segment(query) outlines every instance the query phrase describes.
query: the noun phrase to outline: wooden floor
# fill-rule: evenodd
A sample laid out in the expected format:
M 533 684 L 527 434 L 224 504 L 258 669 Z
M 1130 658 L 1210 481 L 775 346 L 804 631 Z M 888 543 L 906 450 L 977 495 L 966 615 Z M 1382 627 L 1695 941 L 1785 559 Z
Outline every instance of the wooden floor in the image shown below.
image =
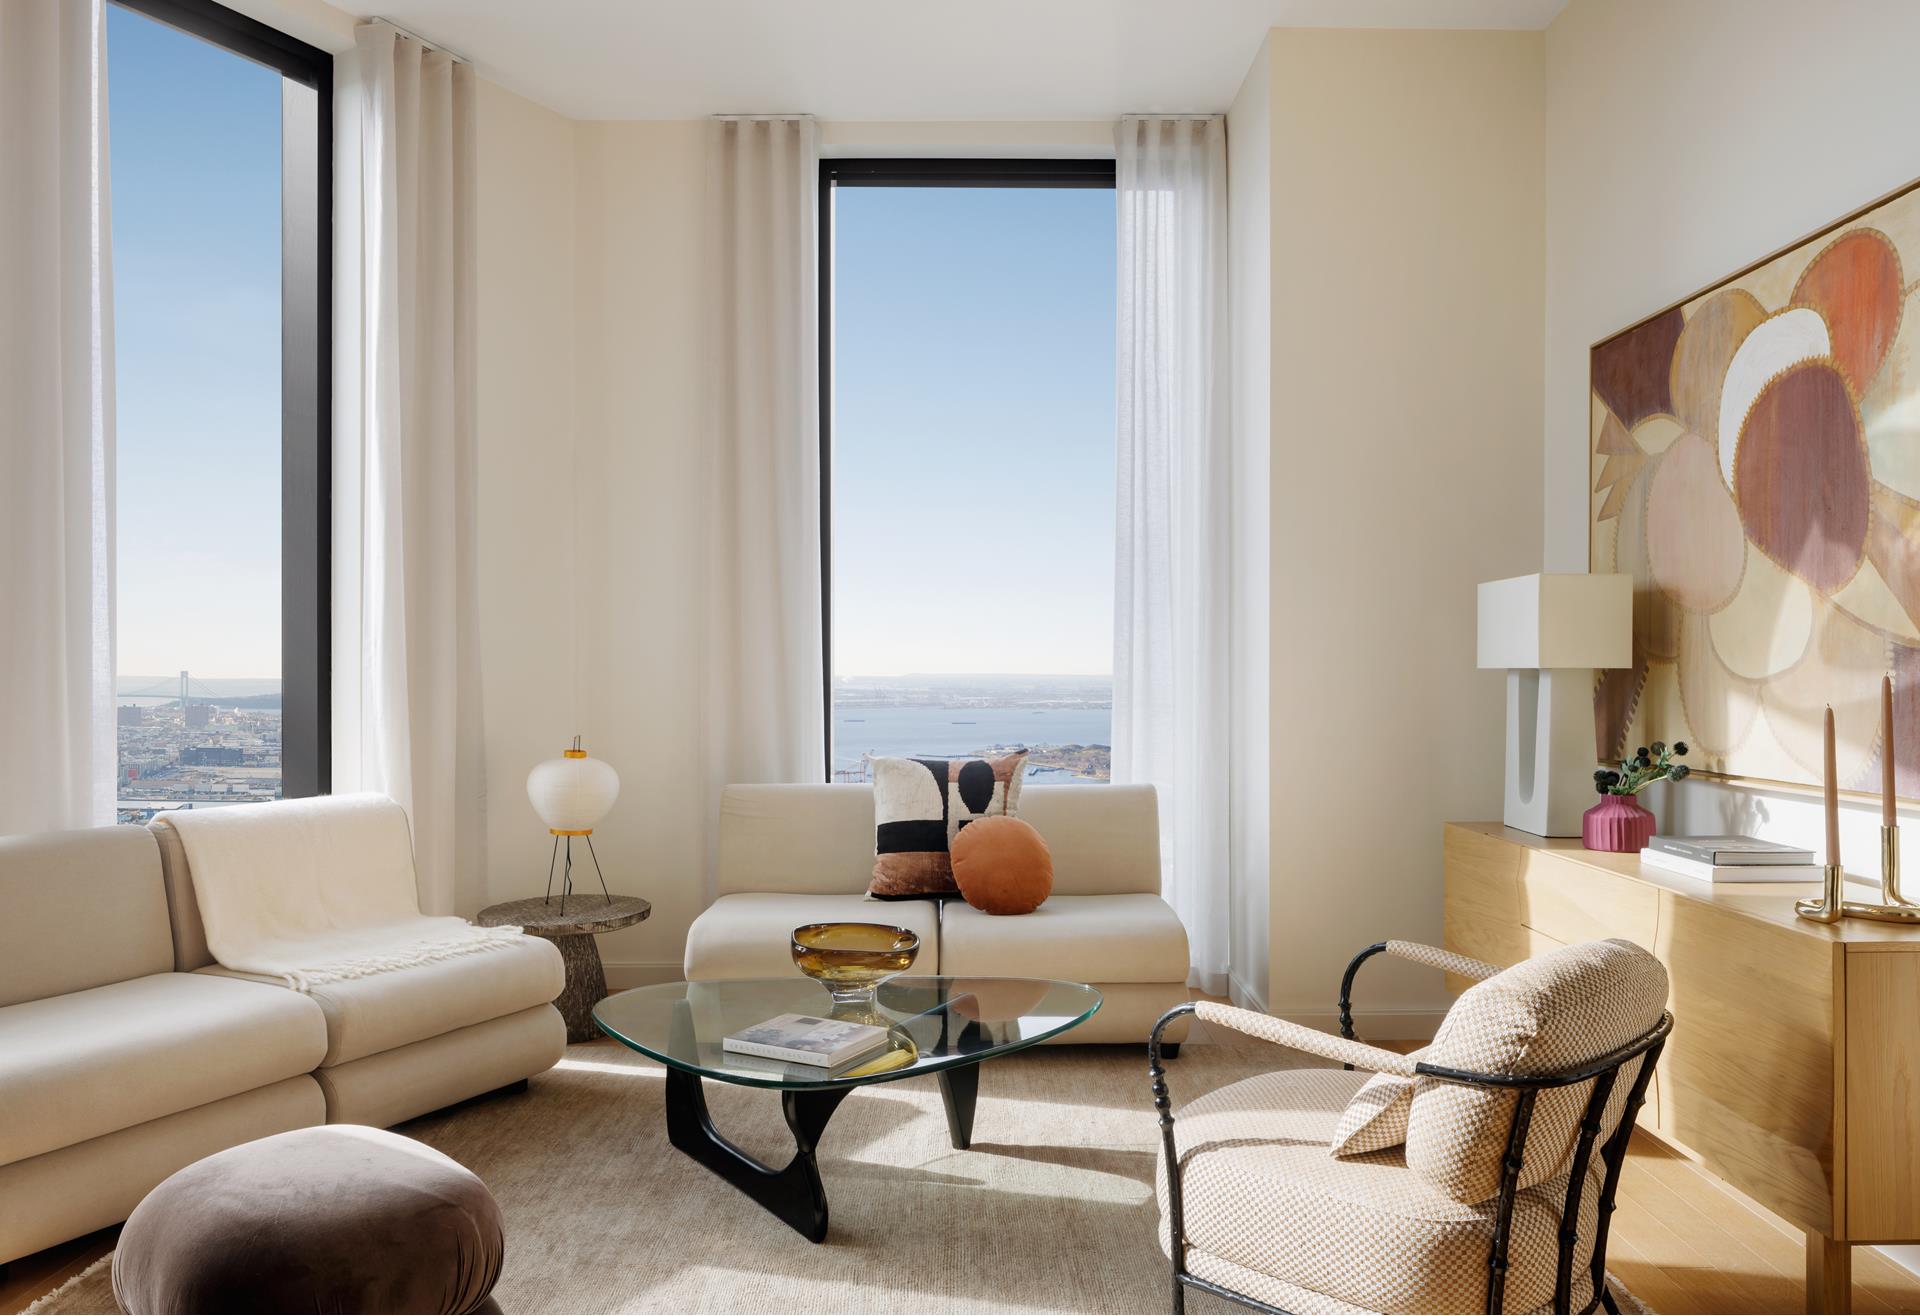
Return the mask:
M 1610 1243 L 1610 1270 L 1645 1303 L 1658 1313 L 1789 1313 L 1803 1311 L 1804 1235 L 1646 1134 L 1636 1133 L 1621 1181 Z M 0 1280 L 0 1312 L 16 1313 L 111 1250 L 118 1231 L 114 1228 L 11 1263 Z M 1861 1313 L 1920 1313 L 1920 1277 L 1868 1247 L 1854 1250 L 1854 1311 Z
M 1609 1247 L 1609 1269 L 1642 1301 L 1658 1313 L 1804 1312 L 1804 1235 L 1650 1136 L 1636 1132 L 1622 1176 Z M 1860 1313 L 1920 1312 L 1920 1277 L 1868 1246 L 1854 1249 L 1853 1309 Z
M 119 1231 L 117 1226 L 9 1263 L 0 1277 L 0 1312 L 17 1313 L 112 1250 Z

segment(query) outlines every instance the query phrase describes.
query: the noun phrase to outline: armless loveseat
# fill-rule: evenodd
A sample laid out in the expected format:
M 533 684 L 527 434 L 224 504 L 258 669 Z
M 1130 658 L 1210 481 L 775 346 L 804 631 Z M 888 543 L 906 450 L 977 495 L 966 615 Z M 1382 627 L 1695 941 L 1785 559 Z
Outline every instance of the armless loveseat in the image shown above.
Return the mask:
M 1093 1018 L 1059 1037 L 1065 1043 L 1145 1042 L 1157 1017 L 1188 998 L 1189 950 L 1185 927 L 1162 897 L 1157 796 L 1151 785 L 1031 785 L 1021 792 L 1019 816 L 1039 830 L 1051 853 L 1055 880 L 1050 898 L 1029 915 L 990 916 L 956 898 L 875 900 L 865 894 L 874 863 L 875 824 L 872 787 L 858 784 L 730 785 L 723 792 L 718 833 L 718 899 L 692 923 L 687 939 L 684 970 L 688 982 L 794 975 L 789 936 L 799 924 L 839 920 L 889 923 L 913 930 L 921 940 L 913 973 L 974 977 L 1046 977 L 1088 983 L 1103 993 L 1103 1006 Z

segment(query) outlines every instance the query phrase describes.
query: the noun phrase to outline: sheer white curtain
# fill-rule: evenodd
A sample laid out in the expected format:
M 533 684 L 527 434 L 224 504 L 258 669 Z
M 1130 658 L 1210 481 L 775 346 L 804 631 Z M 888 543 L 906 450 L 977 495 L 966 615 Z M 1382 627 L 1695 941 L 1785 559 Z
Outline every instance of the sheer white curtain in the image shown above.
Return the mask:
M 1228 966 L 1229 458 L 1225 129 L 1223 118 L 1129 116 L 1118 127 L 1118 530 L 1113 779 L 1153 783 L 1160 796 L 1164 893 L 1189 932 L 1194 986 L 1224 993 Z
M 710 147 L 717 221 L 716 358 L 719 368 L 715 442 L 709 447 L 710 535 L 708 547 L 710 783 L 820 781 L 825 771 L 816 249 L 818 182 L 816 128 L 810 117 L 751 116 L 714 119 Z
M 471 913 L 484 896 L 484 775 L 477 641 L 475 363 L 475 93 L 472 67 L 375 22 L 358 28 L 355 47 L 336 62 L 335 322 L 333 476 L 333 788 L 384 792 L 405 806 L 411 818 L 422 911 L 430 914 Z
M 101 0 L 0 0 L 0 791 L 0 835 L 111 823 L 115 790 L 112 621 L 114 578 L 114 396 L 104 17 Z

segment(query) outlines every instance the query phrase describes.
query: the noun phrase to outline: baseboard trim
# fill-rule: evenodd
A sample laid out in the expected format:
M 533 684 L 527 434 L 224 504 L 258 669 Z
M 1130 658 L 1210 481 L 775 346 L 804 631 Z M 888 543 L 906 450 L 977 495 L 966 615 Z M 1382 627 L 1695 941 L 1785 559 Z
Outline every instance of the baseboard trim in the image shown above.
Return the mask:
M 679 961 L 602 961 L 609 991 L 619 991 L 639 987 L 681 981 L 684 977 L 683 963 Z
M 1267 1009 L 1263 998 L 1241 981 L 1230 974 L 1228 980 L 1228 997 L 1231 1003 L 1238 1007 L 1253 1010 L 1260 1013 L 1267 1013 Z

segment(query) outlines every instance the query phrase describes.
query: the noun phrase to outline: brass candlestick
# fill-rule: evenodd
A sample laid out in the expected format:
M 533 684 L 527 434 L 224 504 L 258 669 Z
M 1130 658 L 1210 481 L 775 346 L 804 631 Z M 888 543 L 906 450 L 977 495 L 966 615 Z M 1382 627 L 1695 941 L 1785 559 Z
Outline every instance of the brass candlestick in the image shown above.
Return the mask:
M 1844 886 L 1844 875 L 1842 867 L 1836 863 L 1828 863 L 1823 870 L 1823 896 L 1818 900 L 1796 900 L 1795 911 L 1798 915 L 1811 921 L 1829 924 L 1836 923 L 1845 915 Z
M 1920 905 L 1904 897 L 1900 889 L 1900 862 L 1899 829 L 1897 824 L 1881 827 L 1881 845 L 1883 900 L 1880 904 L 1844 900 L 1842 906 L 1843 916 L 1883 922 L 1920 925 Z

